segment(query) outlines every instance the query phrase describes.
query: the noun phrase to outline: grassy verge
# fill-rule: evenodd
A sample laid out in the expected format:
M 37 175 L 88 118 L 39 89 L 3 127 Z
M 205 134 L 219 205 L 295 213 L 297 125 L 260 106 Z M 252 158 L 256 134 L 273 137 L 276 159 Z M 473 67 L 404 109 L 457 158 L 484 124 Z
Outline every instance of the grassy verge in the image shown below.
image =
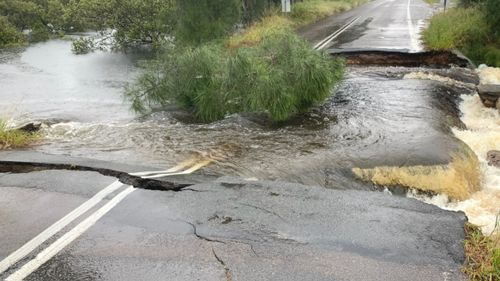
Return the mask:
M 39 135 L 35 133 L 28 133 L 23 131 L 17 130 L 12 130 L 8 128 L 5 121 L 0 119 L 0 150 L 4 150 L 9 149 L 26 147 L 32 145 L 40 139 Z
M 459 49 L 466 55 L 476 63 L 485 63 L 491 66 L 495 66 L 500 67 L 500 39 L 495 32 L 496 27 L 492 27 L 492 23 L 487 16 L 487 9 L 483 6 L 478 4 L 474 6 L 454 8 L 438 14 L 431 19 L 429 27 L 423 33 L 423 40 L 430 49 L 444 50 L 449 49 Z
M 289 16 L 285 16 L 279 11 L 273 10 L 269 11 L 260 21 L 256 22 L 247 28 L 242 32 L 236 33 L 231 36 L 228 41 L 228 46 L 233 49 L 245 45 L 253 45 L 259 43 L 261 40 L 263 35 L 271 30 L 290 28 L 299 28 L 340 12 L 348 10 L 369 1 L 367 0 L 345 0 L 341 1 L 325 0 L 308 0 L 294 4 L 292 12 Z
M 361 4 L 368 2 L 367 0 L 345 0 L 341 1 L 329 0 L 305 0 L 307 1 L 295 3 L 290 17 L 296 27 L 303 26 L 314 22 L 340 12 L 344 11 L 349 10 Z
M 466 261 L 463 269 L 464 273 L 468 275 L 471 281 L 489 281 L 500 280 L 500 234 L 498 232 L 489 236 L 485 236 L 477 226 L 470 224 L 466 224 L 465 229 L 466 234 L 465 249 L 465 253 Z

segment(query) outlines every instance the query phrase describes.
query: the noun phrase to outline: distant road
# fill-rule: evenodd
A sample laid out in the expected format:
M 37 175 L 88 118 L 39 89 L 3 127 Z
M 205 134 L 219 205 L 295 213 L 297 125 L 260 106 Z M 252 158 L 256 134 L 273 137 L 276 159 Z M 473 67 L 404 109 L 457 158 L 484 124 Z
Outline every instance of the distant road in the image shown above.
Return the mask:
M 301 29 L 299 32 L 302 36 L 316 45 L 324 39 L 354 20 L 352 24 L 327 45 L 322 49 L 392 49 L 412 51 L 416 51 L 421 50 L 421 45 L 419 41 L 419 33 L 426 19 L 430 17 L 432 13 L 432 8 L 422 0 L 376 0 L 367 4 L 346 12 L 325 19 L 311 26 Z

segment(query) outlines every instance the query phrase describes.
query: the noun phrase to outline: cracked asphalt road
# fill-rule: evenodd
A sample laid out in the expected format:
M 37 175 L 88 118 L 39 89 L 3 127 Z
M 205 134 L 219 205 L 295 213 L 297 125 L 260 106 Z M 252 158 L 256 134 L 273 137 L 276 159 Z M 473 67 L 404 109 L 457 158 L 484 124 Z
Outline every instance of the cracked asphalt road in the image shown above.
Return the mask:
M 248 181 L 234 178 L 209 179 L 190 176 L 175 179 L 196 184 L 179 191 L 157 191 L 137 189 L 125 197 L 86 230 L 78 234 L 72 242 L 27 276 L 26 280 L 237 280 L 324 280 L 353 281 L 398 280 L 466 280 L 459 270 L 463 261 L 464 214 L 451 212 L 412 199 L 397 197 L 384 193 L 348 190 L 336 190 L 279 182 Z M 19 174 L 0 174 L 0 261 L 4 259 L 79 206 L 117 180 L 92 172 L 51 170 Z M 412 49 L 406 14 L 407 1 L 377 0 L 367 5 L 314 25 L 304 36 L 314 42 L 315 37 L 322 38 L 355 14 L 361 17 L 349 32 L 344 33 L 331 47 L 382 47 L 393 46 L 404 49 Z M 106 206 L 124 190 L 125 186 L 110 193 L 94 206 L 70 223 L 0 275 L 2 280 L 21 270 L 36 257 Z M 152 169 L 148 168 L 25 152 L 0 153 L 0 160 L 34 161 L 99 166 L 128 172 Z M 427 13 L 423 9 L 412 16 L 411 24 L 416 25 Z M 389 31 L 402 35 L 393 38 L 380 35 Z M 422 0 L 412 0 L 418 9 L 422 8 Z
M 412 199 L 396 197 L 385 193 L 357 191 L 342 191 L 278 182 L 247 181 L 235 178 L 221 178 L 215 181 L 193 185 L 182 191 L 156 191 L 136 189 L 87 231 L 28 276 L 25 280 L 463 280 L 459 271 L 463 258 L 462 240 L 465 217 L 462 213 L 448 212 Z M 115 180 L 92 172 L 51 170 L 19 174 L 0 174 L 0 237 L 0 260 Z M 118 190 L 29 255 L 28 261 L 116 195 Z M 5 278 L 23 266 L 25 259 L 12 267 L 0 277 Z

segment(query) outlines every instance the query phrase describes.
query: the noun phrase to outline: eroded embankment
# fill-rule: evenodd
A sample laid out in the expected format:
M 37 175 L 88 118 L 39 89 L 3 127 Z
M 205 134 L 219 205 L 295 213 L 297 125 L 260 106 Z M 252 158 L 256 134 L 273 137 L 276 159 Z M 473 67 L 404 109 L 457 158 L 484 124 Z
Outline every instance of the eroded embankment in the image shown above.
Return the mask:
M 361 179 L 372 182 L 381 186 L 403 186 L 409 188 L 408 195 L 439 206 L 444 209 L 465 211 L 471 223 L 481 226 L 483 232 L 489 234 L 494 230 L 500 211 L 500 169 L 488 164 L 487 157 L 488 152 L 494 150 L 500 150 L 500 116 L 498 110 L 484 107 L 478 95 L 473 94 L 469 95 L 462 95 L 459 108 L 462 115 L 461 120 L 466 128 L 452 128 L 453 135 L 469 147 L 471 151 L 462 151 L 454 155 L 452 161 L 447 165 L 400 167 L 378 167 L 367 169 L 354 168 L 353 172 Z M 441 76 L 423 73 L 413 73 L 406 75 L 406 79 L 421 79 L 434 80 L 444 83 L 453 83 L 460 87 L 469 85 Z
M 417 67 L 448 67 L 451 65 L 462 67 L 468 67 L 472 65 L 469 60 L 457 53 L 449 51 L 433 51 L 412 53 L 408 52 L 392 50 L 341 50 L 333 49 L 329 51 L 332 56 L 339 56 L 344 57 L 348 65 L 359 65 L 368 66 L 372 65 L 383 66 L 394 66 Z
M 382 186 L 401 186 L 413 188 L 426 192 L 448 195 L 451 200 L 465 200 L 481 189 L 482 176 L 479 167 L 479 161 L 473 153 L 465 153 L 453 155 L 451 164 L 446 165 L 420 166 L 398 167 L 384 166 L 367 169 L 354 168 L 353 171 L 355 175 L 364 180 L 369 181 Z

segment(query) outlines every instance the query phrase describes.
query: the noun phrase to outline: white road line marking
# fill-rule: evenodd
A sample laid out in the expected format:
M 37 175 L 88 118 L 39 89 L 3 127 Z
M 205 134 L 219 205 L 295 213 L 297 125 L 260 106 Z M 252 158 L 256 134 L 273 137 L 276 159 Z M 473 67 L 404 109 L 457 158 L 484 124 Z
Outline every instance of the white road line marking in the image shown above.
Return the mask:
M 15 281 L 22 280 L 28 276 L 49 260 L 80 236 L 92 226 L 101 218 L 124 199 L 129 194 L 136 190 L 134 187 L 130 186 L 120 193 L 98 210 L 57 240 L 36 256 L 36 258 L 27 263 L 22 267 L 7 278 L 6 281 Z
M 174 167 L 167 170 L 159 171 L 148 171 L 142 172 L 132 173 L 129 175 L 136 176 L 145 176 L 154 174 L 165 173 L 172 173 L 177 172 L 184 168 L 189 167 L 187 166 L 193 165 L 199 160 L 195 158 L 192 158 L 182 162 Z
M 320 50 L 327 46 L 332 41 L 356 22 L 359 18 L 360 17 L 357 17 L 352 20 L 340 28 L 315 45 L 313 48 L 317 50 Z
M 418 43 L 414 29 L 411 16 L 411 7 L 410 9 L 411 4 L 411 0 L 408 0 L 407 7 L 407 19 L 408 29 L 410 37 L 410 51 L 418 51 L 419 48 Z
M 70 213 L 55 223 L 0 262 L 0 274 L 4 272 L 16 263 L 24 258 L 30 253 L 50 238 L 83 214 L 92 208 L 100 202 L 107 196 L 115 191 L 124 185 L 120 181 L 115 181 L 92 197 Z M 155 171 L 141 172 L 130 174 L 135 176 L 144 175 L 150 175 L 142 178 L 156 178 L 177 175 L 189 174 L 211 163 L 213 160 L 204 160 L 197 163 L 198 159 L 194 158 L 185 161 L 168 170 L 162 171 Z M 122 192 L 115 197 L 107 204 L 105 206 L 89 216 L 84 222 L 85 222 L 94 216 L 106 206 L 125 192 Z M 34 259 L 21 268 L 21 269 L 39 259 L 40 255 L 48 250 L 50 248 L 47 248 Z M 191 168 L 180 172 L 180 170 L 193 164 Z M 61 238 L 66 237 L 70 233 L 68 232 Z M 104 213 L 94 221 L 96 221 L 106 213 Z M 126 195 L 122 199 L 118 200 L 115 205 L 119 203 Z M 129 187 L 127 190 L 131 188 L 133 192 L 133 187 Z M 74 237 L 68 244 L 75 239 Z M 10 276 L 18 276 L 14 274 Z M 81 225 L 80 223 L 77 227 Z M 51 258 L 50 256 L 47 260 Z M 45 260 L 42 264 L 46 262 Z
M 47 240 L 83 214 L 92 208 L 100 202 L 107 196 L 122 186 L 124 185 L 117 180 L 105 188 L 61 219 L 39 234 L 0 262 L 0 274 L 7 270 L 10 267 L 34 250 Z
M 201 162 L 200 162 L 193 166 L 191 168 L 184 171 L 174 173 L 170 173 L 160 174 L 147 176 L 141 177 L 146 179 L 159 178 L 168 176 L 179 175 L 190 174 L 207 165 L 211 163 L 213 161 L 209 160 L 205 160 Z

